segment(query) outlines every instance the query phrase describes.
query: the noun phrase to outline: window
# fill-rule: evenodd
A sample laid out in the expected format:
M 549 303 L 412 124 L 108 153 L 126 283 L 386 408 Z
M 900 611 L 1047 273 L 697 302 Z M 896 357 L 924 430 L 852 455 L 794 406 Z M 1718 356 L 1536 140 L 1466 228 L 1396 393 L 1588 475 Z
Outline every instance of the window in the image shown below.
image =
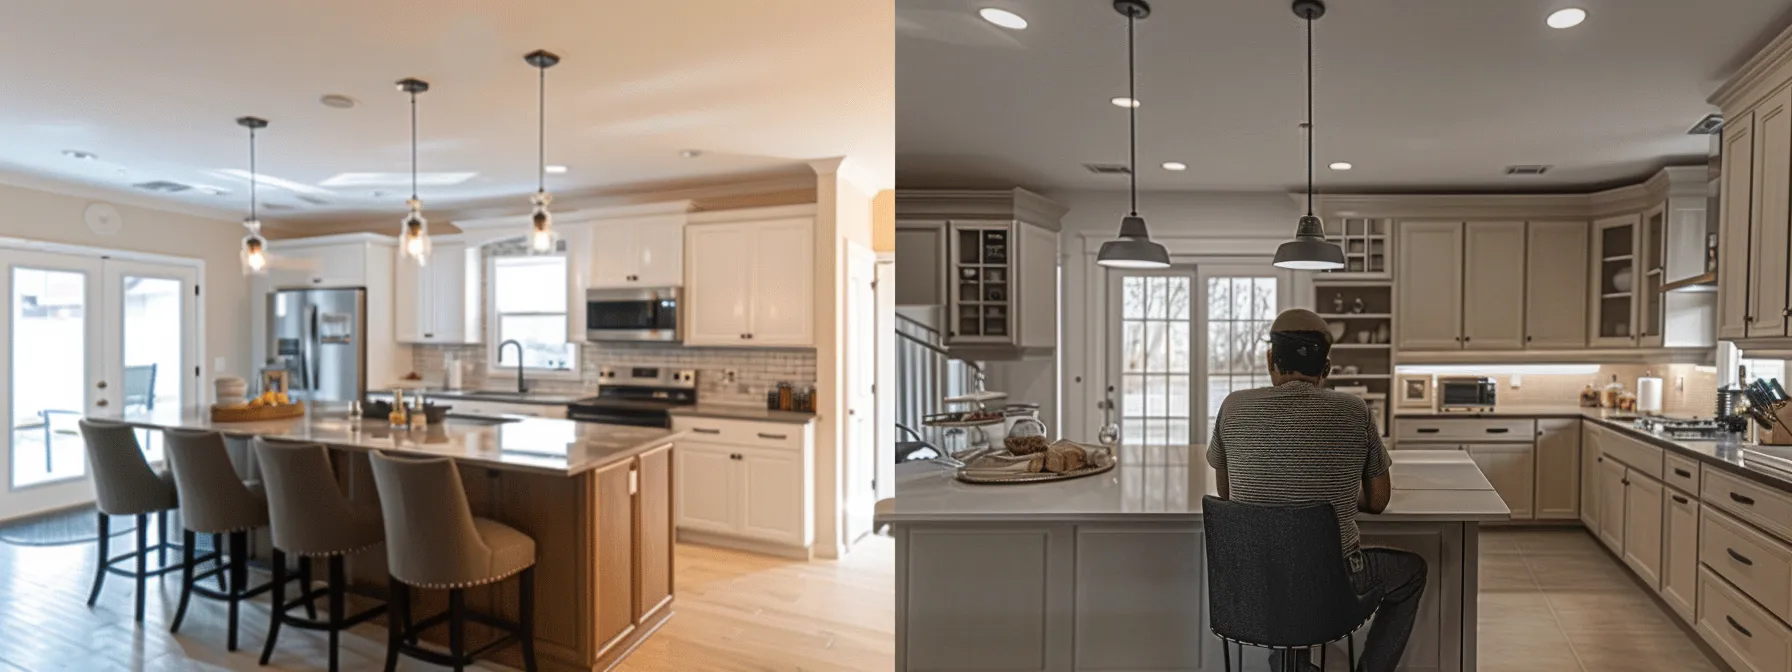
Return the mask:
M 490 266 L 490 319 L 487 324 L 491 350 L 487 358 L 497 367 L 516 367 L 517 347 L 500 347 L 505 341 L 514 340 L 521 344 L 524 368 L 538 371 L 572 373 L 577 371 L 578 344 L 567 342 L 567 262 L 565 256 L 550 256 L 493 257 Z
M 1120 370 L 1123 384 L 1121 421 L 1122 441 L 1127 445 L 1177 445 L 1190 443 L 1191 315 L 1189 308 L 1191 280 L 1188 276 L 1129 275 L 1122 278 L 1121 349 Z
M 1207 393 L 1206 426 L 1211 428 L 1224 399 L 1230 392 L 1266 386 L 1270 383 L 1266 361 L 1269 330 L 1276 314 L 1277 300 L 1277 279 L 1272 277 L 1208 277 L 1207 281 L 1206 314 L 1208 331 L 1207 350 Z
M 1773 379 L 1785 381 L 1786 361 L 1777 359 L 1755 359 L 1743 358 L 1738 361 L 1747 371 L 1748 380 L 1743 382 L 1751 382 L 1757 379 Z

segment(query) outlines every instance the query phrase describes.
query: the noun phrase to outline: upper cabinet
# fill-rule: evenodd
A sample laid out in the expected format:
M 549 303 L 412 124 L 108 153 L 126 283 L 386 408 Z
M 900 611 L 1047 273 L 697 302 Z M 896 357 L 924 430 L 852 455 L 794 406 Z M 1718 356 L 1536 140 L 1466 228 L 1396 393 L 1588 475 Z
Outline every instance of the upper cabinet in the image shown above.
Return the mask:
M 1018 189 L 1002 191 L 943 191 L 909 190 L 897 193 L 897 256 L 907 260 L 897 265 L 897 305 L 932 307 L 936 322 L 926 325 L 940 333 L 945 346 L 957 356 L 976 359 L 1011 359 L 1048 353 L 1056 348 L 1059 304 L 1060 223 L 1064 208 L 1031 192 Z
M 1750 280 L 1749 268 L 1750 232 L 1752 220 L 1753 168 L 1753 112 L 1738 116 L 1726 116 L 1722 140 L 1720 207 L 1721 212 L 1719 238 L 1718 283 L 1718 337 L 1727 340 L 1746 339 L 1751 305 L 1748 291 Z
M 1525 222 L 1469 222 L 1465 224 L 1463 281 L 1462 342 L 1465 350 L 1516 350 L 1524 348 L 1526 315 L 1525 292 L 1519 291 L 1525 280 L 1526 228 Z
M 1438 222 L 1408 221 L 1399 224 L 1397 247 L 1397 344 L 1400 349 L 1421 350 L 1452 350 L 1461 348 L 1463 231 L 1462 222 Z
M 1625 215 L 1596 221 L 1593 235 L 1594 255 L 1591 267 L 1593 288 L 1592 343 L 1604 347 L 1629 347 L 1637 344 L 1635 299 L 1638 295 L 1637 250 L 1641 237 L 1638 215 Z
M 595 221 L 590 224 L 590 265 L 587 275 L 587 286 L 592 289 L 682 287 L 684 282 L 685 215 L 677 214 Z
M 1785 46 L 1792 42 L 1792 30 L 1786 30 L 1739 68 L 1708 100 L 1722 109 L 1724 123 L 1721 139 L 1719 254 L 1717 260 L 1717 331 L 1720 338 L 1735 341 L 1745 350 L 1792 348 L 1788 320 L 1792 315 L 1792 300 L 1788 288 L 1792 257 L 1792 51 Z
M 1783 89 L 1770 97 L 1754 111 L 1754 167 L 1748 267 L 1750 305 L 1747 332 L 1748 338 L 1779 338 L 1787 335 L 1788 299 L 1788 250 L 1792 192 L 1792 89 Z
M 686 324 L 685 344 L 696 346 L 761 347 L 809 347 L 814 345 L 814 222 L 812 217 L 719 223 L 693 223 L 685 228 L 685 249 L 688 256 L 684 317 Z
M 479 251 L 463 242 L 436 237 L 432 242 L 432 253 L 427 264 L 420 267 L 395 250 L 394 321 L 397 340 L 402 343 L 481 343 L 480 317 L 483 311 L 480 300 L 482 269 Z
M 1588 275 L 1587 271 L 1589 227 L 1584 221 L 1552 221 L 1548 222 L 1530 222 L 1527 226 L 1524 303 L 1526 307 L 1525 347 L 1537 349 L 1574 349 L 1586 347 L 1588 330 Z

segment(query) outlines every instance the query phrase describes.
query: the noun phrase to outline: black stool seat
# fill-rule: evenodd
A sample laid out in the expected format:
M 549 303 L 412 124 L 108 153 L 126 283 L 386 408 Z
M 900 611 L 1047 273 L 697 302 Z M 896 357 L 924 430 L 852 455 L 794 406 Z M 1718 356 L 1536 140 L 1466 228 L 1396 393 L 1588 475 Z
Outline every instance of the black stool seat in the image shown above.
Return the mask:
M 1373 616 L 1382 598 L 1379 587 L 1364 595 L 1357 595 L 1344 557 L 1335 509 L 1326 501 L 1264 507 L 1207 497 L 1203 499 L 1212 632 L 1223 640 L 1227 670 L 1231 670 L 1231 645 L 1238 645 L 1243 670 L 1243 645 L 1281 651 L 1290 654 L 1321 646 L 1321 668 L 1324 660 L 1324 645 L 1348 638 Z M 1355 670 L 1354 639 L 1350 640 L 1350 669 Z M 1292 662 L 1297 656 L 1285 654 L 1284 661 Z

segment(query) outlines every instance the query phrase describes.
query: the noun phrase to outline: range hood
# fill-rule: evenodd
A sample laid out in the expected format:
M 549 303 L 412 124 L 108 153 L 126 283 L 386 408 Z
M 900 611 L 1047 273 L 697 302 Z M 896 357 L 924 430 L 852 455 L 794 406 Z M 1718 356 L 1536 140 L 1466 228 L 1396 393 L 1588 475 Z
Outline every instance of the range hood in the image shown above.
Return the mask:
M 1661 288 L 1662 293 L 1711 293 L 1717 291 L 1717 279 L 1716 264 L 1724 261 L 1715 257 L 1715 237 L 1722 215 L 1721 188 L 1722 145 L 1721 125 L 1716 132 L 1711 134 L 1708 156 L 1705 220 L 1702 232 L 1696 229 L 1675 231 L 1669 234 L 1665 281 Z

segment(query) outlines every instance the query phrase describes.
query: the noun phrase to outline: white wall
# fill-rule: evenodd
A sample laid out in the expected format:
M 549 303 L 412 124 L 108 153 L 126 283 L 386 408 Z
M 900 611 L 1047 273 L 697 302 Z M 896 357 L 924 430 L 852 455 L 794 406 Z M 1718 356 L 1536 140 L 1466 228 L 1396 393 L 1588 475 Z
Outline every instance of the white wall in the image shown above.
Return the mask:
M 841 158 L 811 162 L 817 174 L 815 281 L 816 320 L 817 422 L 815 437 L 815 552 L 818 557 L 835 558 L 845 554 L 845 487 L 843 454 L 846 448 L 847 399 L 840 386 L 846 370 L 847 267 L 846 256 L 849 243 L 871 250 L 873 245 L 873 200 L 877 190 L 858 185 L 850 176 L 857 174 L 852 165 Z

